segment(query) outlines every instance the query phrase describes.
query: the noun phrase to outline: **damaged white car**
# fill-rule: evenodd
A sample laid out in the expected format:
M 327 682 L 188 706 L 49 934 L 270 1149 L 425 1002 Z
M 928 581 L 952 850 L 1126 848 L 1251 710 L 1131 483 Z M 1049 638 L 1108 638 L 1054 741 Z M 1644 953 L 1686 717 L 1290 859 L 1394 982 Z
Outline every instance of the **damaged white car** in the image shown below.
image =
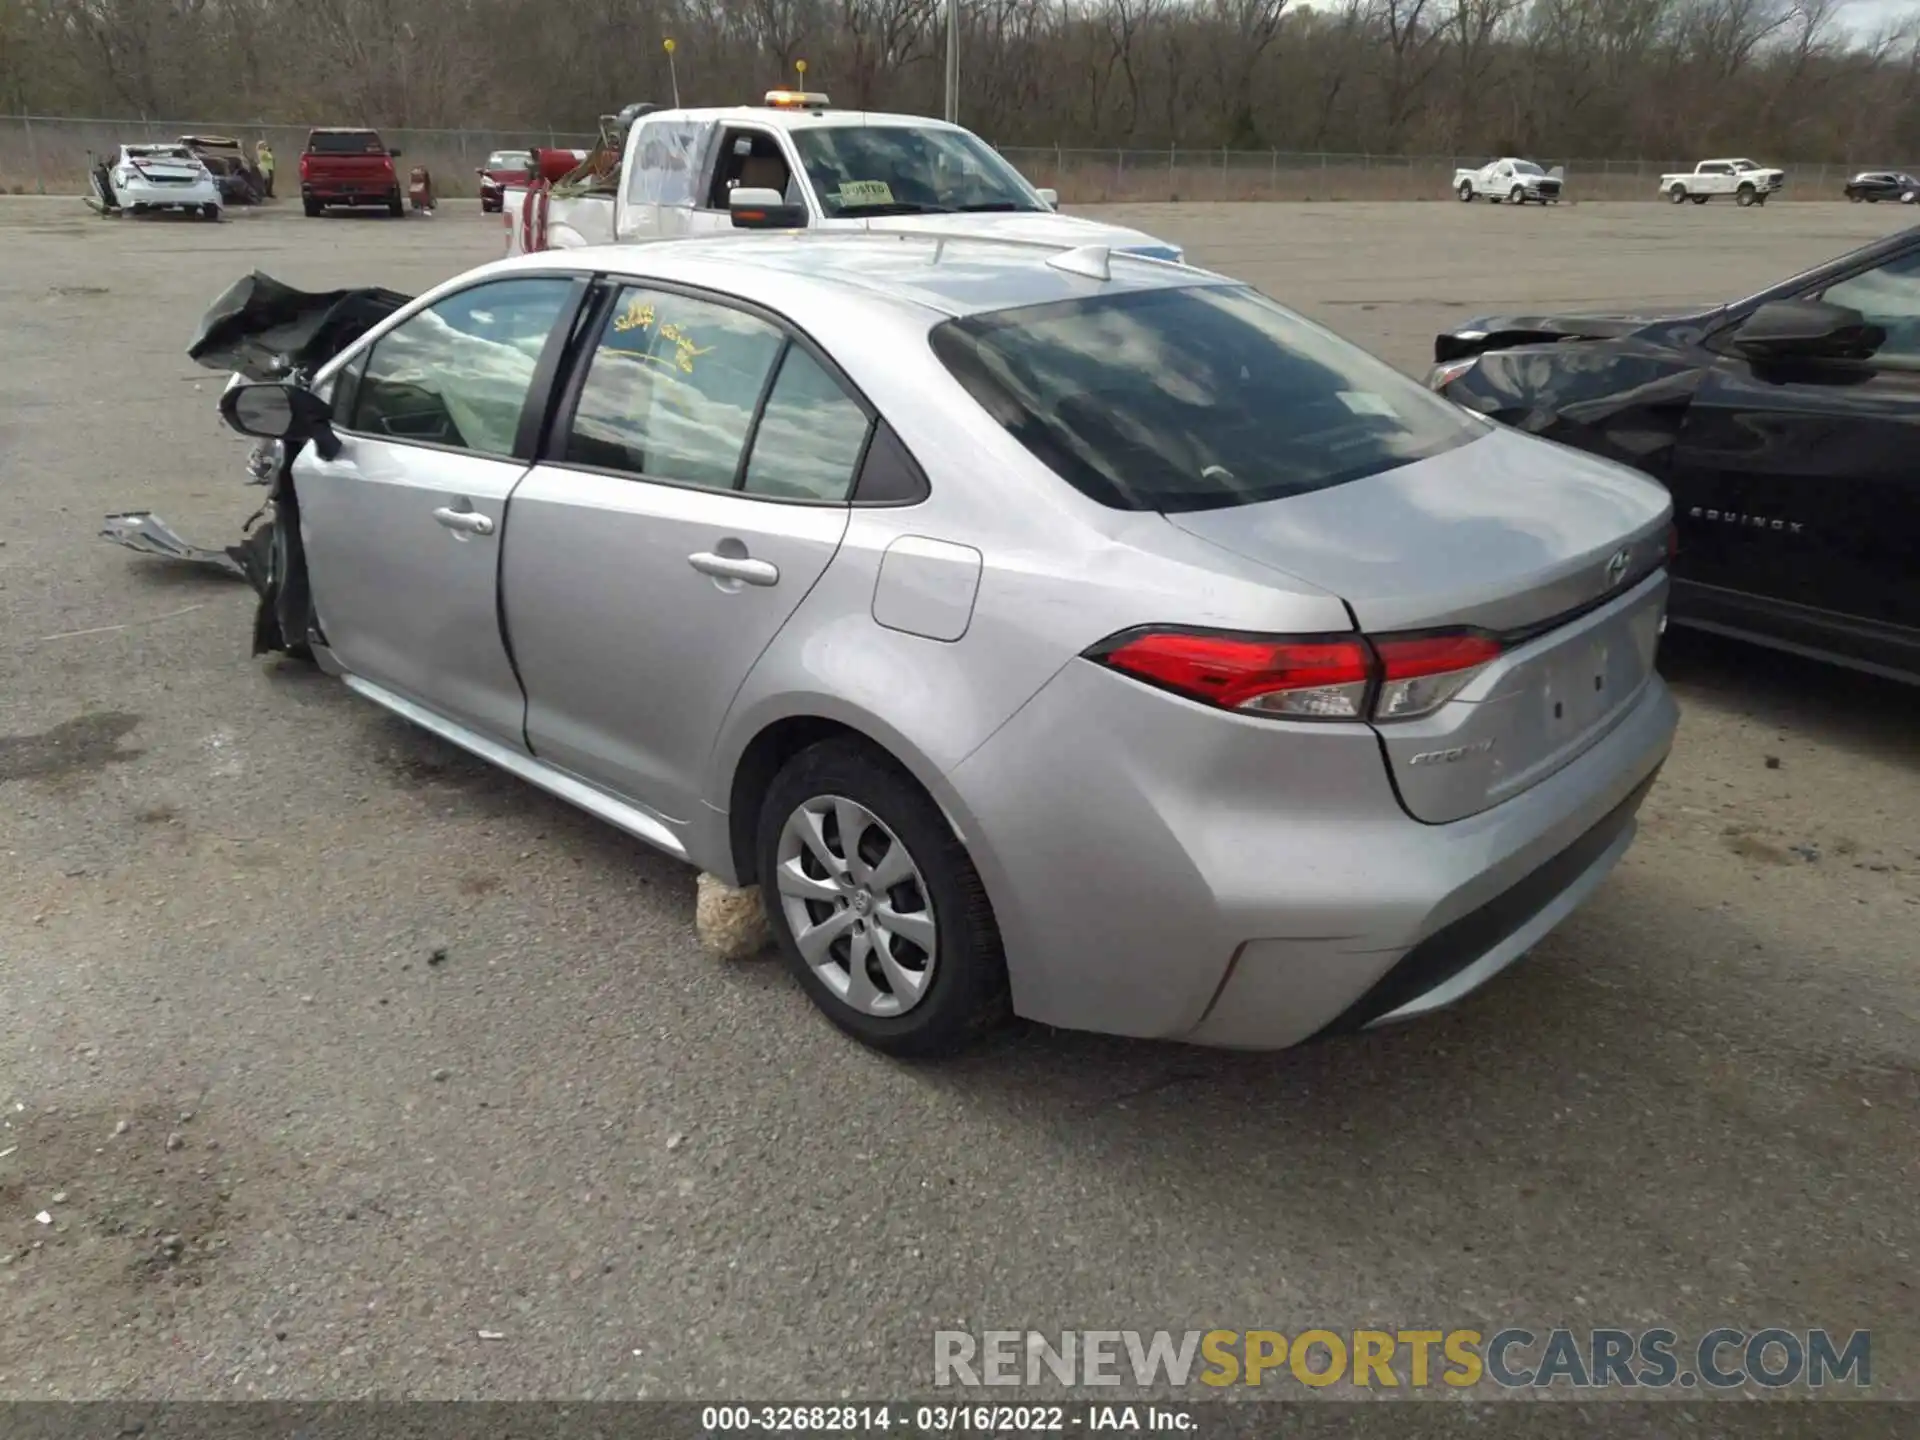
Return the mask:
M 217 180 L 207 165 L 186 146 L 175 144 L 123 144 L 112 161 L 96 156 L 90 175 L 90 192 L 85 198 L 90 206 L 102 214 L 141 214 L 166 209 L 179 210 L 214 221 L 221 219 L 223 203 Z

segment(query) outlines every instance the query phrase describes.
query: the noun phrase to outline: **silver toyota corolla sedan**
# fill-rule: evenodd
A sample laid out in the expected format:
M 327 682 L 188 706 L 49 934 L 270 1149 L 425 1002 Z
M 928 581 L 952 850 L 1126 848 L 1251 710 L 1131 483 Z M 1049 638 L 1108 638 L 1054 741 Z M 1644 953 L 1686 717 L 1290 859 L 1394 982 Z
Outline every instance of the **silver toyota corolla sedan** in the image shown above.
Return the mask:
M 1416 1015 L 1461 997 L 1517 958 L 1593 891 L 1631 842 L 1637 810 L 1671 746 L 1677 711 L 1653 664 L 1664 615 L 1671 516 L 1664 490 L 1626 469 L 1485 422 L 1238 282 L 1182 265 L 1122 255 L 973 239 L 794 234 L 544 253 L 474 269 L 401 309 L 317 373 L 311 387 L 236 385 L 221 402 L 235 429 L 305 442 L 293 466 L 319 662 L 363 696 L 725 881 L 759 884 L 784 957 L 821 1010 L 859 1040 L 899 1055 L 946 1051 L 1012 1013 L 1062 1027 L 1261 1049 Z

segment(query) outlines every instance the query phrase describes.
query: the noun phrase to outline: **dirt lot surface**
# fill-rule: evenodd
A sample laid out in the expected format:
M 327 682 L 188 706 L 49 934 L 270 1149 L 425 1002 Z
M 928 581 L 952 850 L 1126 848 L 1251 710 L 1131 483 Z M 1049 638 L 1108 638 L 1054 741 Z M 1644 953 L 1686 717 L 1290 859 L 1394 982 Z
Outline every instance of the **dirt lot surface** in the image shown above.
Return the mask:
M 251 214 L 222 225 L 96 220 L 75 201 L 0 202 L 0 1013 L 0 1396 L 869 1396 L 929 1390 L 934 1328 L 1532 1326 L 1872 1328 L 1874 1388 L 1920 1398 L 1920 704 L 1911 690 L 1716 643 L 1678 640 L 1666 658 L 1686 719 L 1637 846 L 1595 899 L 1521 965 L 1452 1013 L 1407 1028 L 1280 1055 L 1232 1055 L 1019 1029 L 959 1064 L 906 1069 L 859 1050 L 828 1028 L 772 961 L 721 968 L 695 947 L 692 873 L 408 728 L 298 666 L 249 661 L 250 591 L 137 557 L 94 538 L 103 512 L 152 507 L 193 539 L 225 544 L 256 500 L 213 407 L 220 382 L 182 354 L 203 304 L 250 266 L 309 288 L 368 282 L 417 289 L 500 252 L 500 225 L 463 208 L 403 222 Z M 1436 327 L 1488 308 L 1676 302 L 1736 295 L 1904 223 L 1899 208 L 1578 206 L 1524 211 L 1448 204 L 1118 210 L 1417 371 Z

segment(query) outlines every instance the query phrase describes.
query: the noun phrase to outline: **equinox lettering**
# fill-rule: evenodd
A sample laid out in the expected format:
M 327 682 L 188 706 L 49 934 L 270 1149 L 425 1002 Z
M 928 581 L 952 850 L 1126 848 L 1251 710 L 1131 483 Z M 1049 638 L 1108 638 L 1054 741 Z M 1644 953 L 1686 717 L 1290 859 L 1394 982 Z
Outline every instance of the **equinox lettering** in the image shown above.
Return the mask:
M 1803 524 L 1760 515 L 1745 514 L 1695 506 L 1688 511 L 1691 517 L 1718 523 L 1797 534 L 1803 531 Z

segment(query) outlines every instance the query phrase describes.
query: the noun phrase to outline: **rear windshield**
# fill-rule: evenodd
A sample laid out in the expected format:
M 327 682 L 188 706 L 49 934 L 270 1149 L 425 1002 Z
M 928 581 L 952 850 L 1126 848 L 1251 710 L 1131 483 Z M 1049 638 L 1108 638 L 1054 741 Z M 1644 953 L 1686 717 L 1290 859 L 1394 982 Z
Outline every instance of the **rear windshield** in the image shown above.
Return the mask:
M 348 155 L 379 154 L 385 153 L 385 148 L 376 132 L 368 131 L 312 133 L 309 138 L 308 149 L 313 153 Z
M 1114 509 L 1177 512 L 1252 504 L 1324 489 L 1443 453 L 1483 434 L 1489 426 L 1346 341 L 1240 286 L 1159 289 L 1000 311 L 944 322 L 932 332 L 933 350 L 971 395 L 1032 453 L 1085 495 Z

